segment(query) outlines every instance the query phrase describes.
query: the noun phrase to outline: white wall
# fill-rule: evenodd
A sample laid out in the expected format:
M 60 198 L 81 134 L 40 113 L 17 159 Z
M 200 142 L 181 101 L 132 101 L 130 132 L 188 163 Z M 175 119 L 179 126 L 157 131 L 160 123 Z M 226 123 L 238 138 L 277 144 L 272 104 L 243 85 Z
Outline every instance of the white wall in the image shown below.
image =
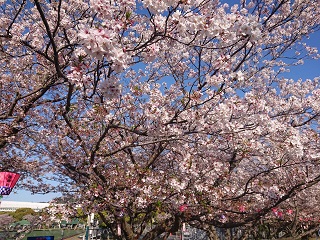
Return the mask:
M 34 210 L 35 211 L 40 211 L 44 208 L 49 206 L 49 203 L 44 203 L 30 202 L 26 202 L 8 201 L 1 201 L 0 206 L 0 211 L 10 211 L 14 212 L 16 210 L 20 208 L 30 208 Z

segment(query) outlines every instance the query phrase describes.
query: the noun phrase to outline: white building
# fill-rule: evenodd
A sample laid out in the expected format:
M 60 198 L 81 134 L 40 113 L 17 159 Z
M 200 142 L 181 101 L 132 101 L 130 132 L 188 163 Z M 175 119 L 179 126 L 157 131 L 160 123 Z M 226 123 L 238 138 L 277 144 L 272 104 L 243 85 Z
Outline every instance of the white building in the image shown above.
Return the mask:
M 28 202 L 7 201 L 1 201 L 0 204 L 0 211 L 14 212 L 15 211 L 20 208 L 30 208 L 37 212 L 41 211 L 44 208 L 49 207 L 49 203 Z

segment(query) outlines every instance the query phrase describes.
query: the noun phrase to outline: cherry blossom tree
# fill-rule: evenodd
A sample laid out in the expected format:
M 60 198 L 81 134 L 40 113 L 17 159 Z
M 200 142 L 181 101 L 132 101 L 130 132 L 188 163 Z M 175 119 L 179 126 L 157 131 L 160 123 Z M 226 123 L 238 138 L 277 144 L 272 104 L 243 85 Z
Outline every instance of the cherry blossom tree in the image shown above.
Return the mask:
M 244 1 L 231 5 L 214 0 L 112 1 L 79 1 L 75 0 L 43 1 L 12 0 L 4 2 L 1 8 L 1 37 L 0 128 L 1 168 L 9 170 L 16 170 L 24 173 L 25 180 L 22 185 L 36 192 L 57 190 L 71 192 L 87 213 L 96 212 L 117 237 L 128 239 L 164 237 L 181 228 L 183 222 L 213 232 L 216 228 L 236 228 L 279 217 L 280 209 L 302 194 L 309 195 L 319 182 L 319 79 L 287 79 L 283 73 L 309 59 L 318 59 L 317 49 L 306 44 L 306 39 L 319 28 L 319 3 L 314 0 L 272 0 Z M 49 178 L 60 183 L 57 187 L 47 185 L 43 178 Z M 314 204 L 302 206 L 312 211 Z
M 0 217 L 1 228 L 0 228 L 2 231 L 10 229 L 9 228 L 10 224 L 14 223 L 14 219 L 11 215 L 7 214 L 1 214 Z

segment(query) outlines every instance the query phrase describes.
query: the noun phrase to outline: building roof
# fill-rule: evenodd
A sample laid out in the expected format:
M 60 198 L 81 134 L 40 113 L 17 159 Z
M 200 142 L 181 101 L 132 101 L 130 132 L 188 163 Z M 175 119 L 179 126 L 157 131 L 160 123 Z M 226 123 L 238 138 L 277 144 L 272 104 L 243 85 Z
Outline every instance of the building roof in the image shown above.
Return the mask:
M 26 226 L 30 225 L 30 222 L 27 220 L 23 219 L 23 220 L 17 222 L 16 221 L 13 225 L 17 226 L 15 225 Z

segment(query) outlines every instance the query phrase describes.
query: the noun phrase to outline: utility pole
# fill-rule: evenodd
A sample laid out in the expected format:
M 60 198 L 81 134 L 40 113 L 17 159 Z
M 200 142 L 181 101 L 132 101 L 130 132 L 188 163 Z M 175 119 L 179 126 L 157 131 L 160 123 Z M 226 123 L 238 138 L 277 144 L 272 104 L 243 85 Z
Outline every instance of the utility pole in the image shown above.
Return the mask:
M 93 230 L 89 228 L 92 227 L 94 222 L 94 213 L 92 213 L 88 215 L 87 222 L 86 230 L 85 235 L 83 239 L 83 240 L 87 240 L 91 239 L 92 231 Z

